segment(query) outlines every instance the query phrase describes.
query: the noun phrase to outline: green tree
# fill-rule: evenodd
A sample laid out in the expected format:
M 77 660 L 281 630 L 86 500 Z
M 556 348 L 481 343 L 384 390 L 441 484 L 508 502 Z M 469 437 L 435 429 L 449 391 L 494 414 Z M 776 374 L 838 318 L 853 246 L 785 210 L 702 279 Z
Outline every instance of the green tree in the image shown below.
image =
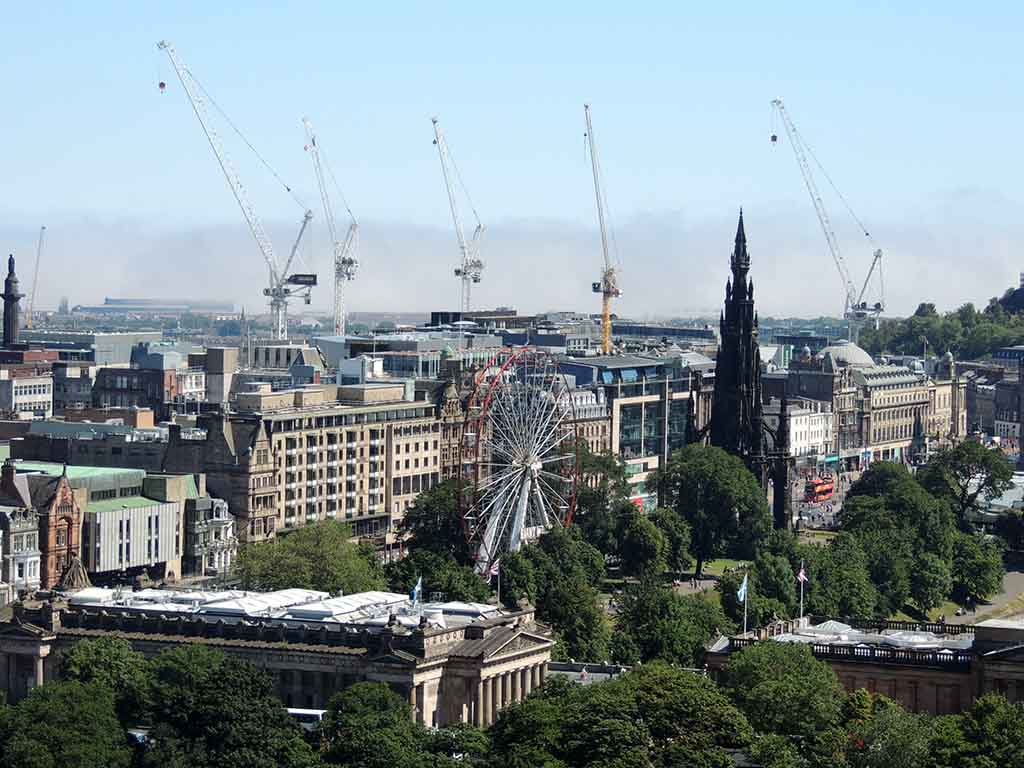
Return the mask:
M 641 667 L 613 681 L 582 686 L 551 680 L 543 688 L 520 705 L 503 710 L 490 732 L 492 740 L 492 764 L 498 768 L 558 768 L 648 768 L 655 766 L 726 766 L 732 763 L 725 750 L 745 746 L 752 740 L 752 730 L 744 717 L 709 679 L 658 662 Z
M 202 646 L 184 645 L 165 652 L 153 660 L 154 680 L 152 746 L 144 755 L 144 768 L 164 768 L 168 766 L 186 766 L 193 768 L 312 768 L 317 764 L 316 755 L 305 742 L 300 729 L 284 708 L 268 675 L 250 664 Z
M 997 540 L 984 538 L 975 534 L 961 534 L 956 537 L 951 573 L 952 583 L 952 596 L 958 603 L 965 604 L 969 602 L 977 604 L 1002 591 L 1002 581 L 1005 573 L 1002 547 Z
M 910 579 L 910 594 L 920 610 L 927 615 L 930 610 L 942 604 L 951 591 L 952 583 L 949 565 L 934 555 L 929 553 L 922 553 L 915 560 Z
M 667 565 L 672 572 L 677 574 L 688 568 L 692 563 L 692 558 L 689 551 L 691 536 L 690 527 L 682 517 L 673 509 L 659 507 L 652 514 L 650 519 L 662 534 L 666 543 L 666 553 Z
M 508 607 L 515 608 L 522 599 L 532 604 L 536 604 L 538 591 L 537 579 L 532 560 L 521 551 L 504 554 L 500 561 L 501 600 Z
M 345 524 L 332 520 L 325 520 L 278 536 L 267 542 L 253 544 L 240 549 L 236 564 L 236 571 L 244 589 L 269 590 L 289 588 L 303 588 L 333 593 L 342 592 L 347 594 L 384 588 L 385 582 L 381 565 L 372 547 L 357 544 L 352 541 L 351 529 Z
M 965 440 L 951 449 L 942 450 L 918 472 L 919 481 L 926 489 L 938 498 L 947 499 L 952 506 L 962 527 L 969 528 L 969 515 L 980 510 L 980 502 L 996 498 L 1012 486 L 1013 467 L 1000 451 L 988 448 L 972 440 Z
M 586 541 L 605 555 L 616 555 L 618 543 L 617 533 L 621 517 L 635 509 L 628 499 L 629 489 L 624 462 L 617 456 L 610 453 L 598 454 L 591 451 L 585 442 L 580 442 L 580 470 L 583 481 L 578 487 L 577 492 L 575 521 L 579 526 Z
M 931 746 L 931 764 L 939 768 L 1024 768 L 1024 752 L 1020 749 L 1024 741 L 1024 706 L 1020 703 L 1010 703 L 1002 696 L 990 692 L 976 700 L 969 709 L 955 717 L 937 718 Z
M 611 635 L 611 627 L 603 609 L 599 604 L 596 590 L 576 573 L 551 583 L 537 604 L 537 617 L 552 624 L 564 642 L 567 656 L 578 661 L 599 662 L 608 660 L 608 645 Z
M 119 720 L 125 726 L 146 722 L 149 708 L 152 683 L 151 671 L 145 657 L 133 650 L 128 642 L 122 639 L 101 637 L 81 640 L 62 654 L 61 668 L 63 680 L 102 684 L 113 693 Z
M 474 554 L 466 538 L 459 509 L 458 486 L 456 480 L 447 480 L 419 494 L 405 513 L 399 528 L 399 532 L 410 537 L 409 545 L 411 550 L 425 550 L 441 555 L 449 555 L 462 565 L 473 565 Z
M 933 719 L 927 715 L 908 713 L 896 704 L 883 707 L 862 723 L 857 725 L 851 734 L 851 748 L 847 754 L 847 760 L 851 768 L 903 768 L 907 766 L 924 766 L 930 764 L 931 742 L 933 735 Z
M 877 591 L 871 581 L 865 552 L 855 535 L 842 532 L 825 547 L 806 547 L 802 549 L 806 562 L 805 568 L 809 579 L 805 589 L 805 600 L 807 612 L 815 615 L 843 617 L 867 617 L 872 615 L 878 603 Z
M 729 551 L 748 557 L 753 556 L 755 547 L 772 527 L 765 496 L 757 481 L 740 459 L 718 448 L 692 444 L 674 453 L 663 470 L 654 474 L 652 484 L 657 488 L 661 505 L 671 508 L 688 523 L 691 531 L 691 551 L 696 560 L 696 575 L 701 577 L 705 562 Z
M 424 597 L 437 593 L 443 594 L 446 600 L 453 600 L 475 602 L 486 602 L 491 594 L 491 590 L 478 574 L 470 566 L 460 565 L 451 555 L 440 555 L 428 550 L 413 550 L 408 556 L 384 567 L 390 590 L 409 593 L 421 577 Z
M 26 699 L 0 713 L 0 766 L 8 768 L 128 768 L 132 757 L 124 731 L 117 719 L 113 692 L 103 684 L 68 681 L 47 684 L 33 690 Z
M 419 733 L 415 727 L 410 706 L 407 700 L 382 683 L 362 682 L 353 685 L 332 697 L 328 704 L 322 728 L 322 734 L 326 742 L 324 757 L 330 763 L 351 768 L 388 768 L 412 765 L 414 757 L 419 751 Z
M 718 634 L 727 634 L 735 628 L 720 606 L 700 595 L 679 595 L 667 587 L 654 581 L 648 580 L 638 584 L 627 587 L 618 606 L 614 648 L 619 663 L 632 663 L 658 660 L 690 667 L 697 666 L 702 662 L 705 644 Z
M 639 577 L 660 575 L 664 572 L 667 564 L 666 551 L 666 541 L 664 536 L 656 525 L 642 513 L 635 513 L 627 519 L 622 531 L 619 547 L 619 557 L 622 569 L 627 574 Z
M 793 737 L 810 738 L 838 724 L 844 699 L 843 690 L 836 675 L 826 663 L 816 660 L 807 646 L 773 642 L 761 642 L 743 648 L 731 655 L 724 682 L 725 687 L 734 703 L 760 731 Z

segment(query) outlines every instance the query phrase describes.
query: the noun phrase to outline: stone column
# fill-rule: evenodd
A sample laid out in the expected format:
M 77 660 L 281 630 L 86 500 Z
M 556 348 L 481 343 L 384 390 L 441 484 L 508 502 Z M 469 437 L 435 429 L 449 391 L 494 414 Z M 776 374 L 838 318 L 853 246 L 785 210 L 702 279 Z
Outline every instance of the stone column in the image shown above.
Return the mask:
M 523 682 L 524 698 L 528 696 L 532 692 L 533 684 L 533 667 L 527 667 L 522 670 Z
M 472 705 L 472 721 L 475 726 L 480 727 L 484 726 L 483 718 L 484 712 L 484 681 L 480 680 L 475 683 L 474 699 Z
M 483 689 L 482 722 L 482 727 L 486 727 L 491 724 L 493 717 L 493 680 L 489 678 L 481 682 Z
M 511 673 L 512 691 L 511 700 L 514 702 L 518 702 L 522 700 L 521 685 L 522 670 L 517 669 Z
M 546 681 L 548 673 L 548 662 L 543 662 L 540 666 L 540 678 L 542 685 Z
M 501 680 L 500 676 L 495 676 L 490 679 L 491 687 L 491 722 L 497 719 L 497 715 L 501 708 Z
M 36 656 L 34 660 L 35 687 L 39 687 L 43 685 L 44 679 L 43 656 Z

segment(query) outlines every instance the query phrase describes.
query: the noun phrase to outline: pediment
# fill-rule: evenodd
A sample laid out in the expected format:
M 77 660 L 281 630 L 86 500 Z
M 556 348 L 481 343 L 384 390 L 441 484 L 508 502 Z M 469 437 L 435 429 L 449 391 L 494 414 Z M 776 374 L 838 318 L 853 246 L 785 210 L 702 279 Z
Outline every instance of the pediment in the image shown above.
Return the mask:
M 0 638 L 8 640 L 38 640 L 54 637 L 54 633 L 36 625 L 14 618 L 8 623 L 0 625 Z
M 502 655 L 534 650 L 541 650 L 548 647 L 552 644 L 552 640 L 541 635 L 523 631 L 516 634 L 510 638 L 504 643 L 485 654 L 485 658 L 491 658 Z

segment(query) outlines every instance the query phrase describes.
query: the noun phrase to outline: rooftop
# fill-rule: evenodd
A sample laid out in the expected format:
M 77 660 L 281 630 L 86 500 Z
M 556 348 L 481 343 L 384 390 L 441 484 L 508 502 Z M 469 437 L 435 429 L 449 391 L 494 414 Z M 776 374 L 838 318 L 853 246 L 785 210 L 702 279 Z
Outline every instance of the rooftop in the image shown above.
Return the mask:
M 204 591 L 149 589 L 133 592 L 109 588 L 91 587 L 72 594 L 68 603 L 75 609 L 104 610 L 114 609 L 134 613 L 176 614 L 211 621 L 269 620 L 339 628 L 343 625 L 360 625 L 367 628 L 384 627 L 393 614 L 400 626 L 416 627 L 424 617 L 431 626 L 446 628 L 503 616 L 505 612 L 492 605 L 457 601 L 413 603 L 407 594 L 374 591 L 334 596 L 324 592 L 302 589 L 288 589 L 266 592 L 234 590 Z
M 87 509 L 89 513 L 101 513 L 118 511 L 124 509 L 133 509 L 157 506 L 166 503 L 158 500 L 140 496 L 129 496 L 116 498 L 89 501 Z

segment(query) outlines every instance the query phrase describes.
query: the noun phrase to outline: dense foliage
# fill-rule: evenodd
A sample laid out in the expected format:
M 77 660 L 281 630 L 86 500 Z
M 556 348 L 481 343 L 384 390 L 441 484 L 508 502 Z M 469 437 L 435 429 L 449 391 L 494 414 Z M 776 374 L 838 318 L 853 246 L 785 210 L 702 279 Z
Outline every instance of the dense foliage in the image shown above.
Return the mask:
M 507 606 L 514 607 L 523 599 L 535 605 L 538 619 L 551 625 L 560 640 L 559 653 L 568 658 L 590 661 L 603 661 L 607 659 L 611 628 L 599 598 L 599 591 L 605 576 L 604 556 L 584 540 L 579 528 L 571 525 L 568 529 L 556 528 L 541 536 L 538 541 L 525 546 L 518 552 L 503 556 L 501 562 L 501 599 Z
M 756 479 L 740 459 L 718 448 L 693 444 L 675 452 L 664 468 L 652 474 L 648 482 L 657 488 L 660 505 L 674 511 L 688 525 L 690 533 L 690 551 L 696 561 L 696 574 L 701 577 L 703 566 L 709 560 L 725 554 L 752 558 L 758 544 L 772 527 L 765 496 Z
M 709 640 L 721 634 L 730 633 L 736 628 L 717 604 L 701 595 L 681 595 L 654 581 L 649 580 L 627 587 L 617 606 L 615 626 L 616 630 L 611 643 L 613 661 L 629 664 L 659 660 L 687 667 L 695 667 L 701 664 L 705 646 Z
M 921 303 L 912 316 L 901 320 L 883 320 L 877 330 L 868 325 L 861 332 L 860 343 L 870 354 L 920 354 L 925 341 L 931 353 L 944 354 L 948 351 L 962 359 L 974 359 L 990 355 L 996 348 L 1024 343 L 1024 291 L 1010 288 L 1001 299 L 992 298 L 985 309 L 979 312 L 972 303 L 966 303 L 954 311 L 940 315 L 932 303 Z
M 503 768 L 565 767 L 586 766 L 590 768 L 677 766 L 725 766 L 732 764 L 724 749 L 745 746 L 752 739 L 752 727 L 716 685 L 704 677 L 658 663 L 646 665 L 614 681 L 581 687 L 562 681 L 551 681 L 522 704 L 503 711 L 490 732 L 493 744 L 491 765 Z
M 326 520 L 288 532 L 281 532 L 271 541 L 252 544 L 240 549 L 235 567 L 243 588 L 266 591 L 289 588 L 303 588 L 333 593 L 342 592 L 346 594 L 363 591 L 384 589 L 385 581 L 381 565 L 372 545 L 353 543 L 350 526 L 333 520 Z

